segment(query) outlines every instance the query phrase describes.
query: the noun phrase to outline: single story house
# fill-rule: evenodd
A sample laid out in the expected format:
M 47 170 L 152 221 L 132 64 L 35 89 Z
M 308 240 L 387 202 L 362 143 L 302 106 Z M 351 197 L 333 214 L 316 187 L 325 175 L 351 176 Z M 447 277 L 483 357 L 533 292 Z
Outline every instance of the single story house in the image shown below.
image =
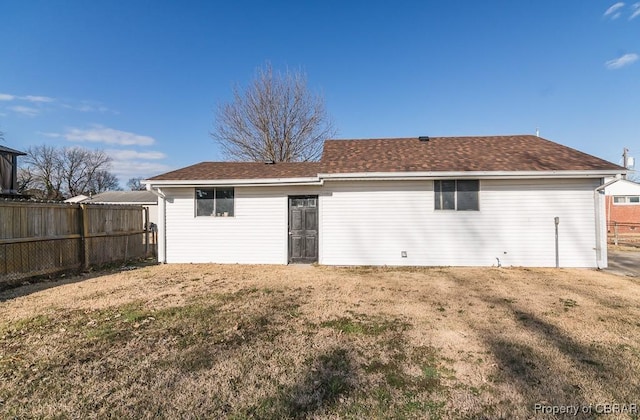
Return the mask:
M 613 231 L 616 224 L 618 233 L 625 234 L 640 234 L 640 184 L 629 180 L 618 178 L 606 184 L 604 188 L 605 194 L 606 219 L 609 233 Z
M 89 196 L 85 195 L 79 195 L 65 200 L 65 202 L 72 203 L 114 204 L 129 205 L 139 205 L 148 210 L 150 223 L 158 224 L 158 200 L 157 195 L 150 191 L 108 191 Z
M 530 135 L 477 137 L 423 137 L 390 139 L 326 140 L 320 162 L 283 163 L 237 162 L 204 162 L 156 176 L 142 182 L 159 197 L 159 261 L 167 263 L 257 263 L 261 264 L 316 263 L 328 265 L 490 266 L 607 267 L 604 195 L 600 189 L 604 179 L 626 172 L 623 167 L 542 138 Z

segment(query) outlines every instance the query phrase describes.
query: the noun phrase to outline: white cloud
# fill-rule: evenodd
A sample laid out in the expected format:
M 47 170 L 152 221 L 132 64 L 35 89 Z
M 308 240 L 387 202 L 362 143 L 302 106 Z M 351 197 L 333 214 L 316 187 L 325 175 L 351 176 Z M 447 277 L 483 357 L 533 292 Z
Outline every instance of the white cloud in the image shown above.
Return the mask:
M 20 114 L 30 117 L 34 117 L 40 113 L 40 110 L 35 108 L 23 106 L 13 106 L 8 108 L 8 109 Z
M 639 16 L 640 16 L 640 2 L 633 4 L 632 7 L 633 11 L 630 17 L 629 16 L 629 20 L 631 20 Z
M 120 112 L 112 110 L 105 106 L 99 103 L 94 103 L 90 101 L 82 101 L 77 104 L 62 104 L 62 107 L 73 110 L 81 112 L 94 112 L 118 114 Z
M 621 16 L 620 15 L 620 9 L 624 7 L 625 3 L 623 2 L 617 2 L 608 8 L 603 15 L 605 17 L 609 17 L 612 19 L 616 19 Z
M 110 149 L 105 151 L 111 157 L 116 160 L 132 160 L 136 159 L 151 160 L 155 160 L 164 159 L 168 156 L 162 152 L 156 151 L 150 151 L 140 152 L 132 150 L 114 149 Z
M 58 133 L 46 132 L 37 131 L 36 133 L 47 137 L 58 138 L 63 137 L 63 135 Z
M 146 178 L 167 172 L 174 168 L 164 164 L 155 162 L 150 162 L 131 160 L 120 160 L 114 159 L 112 162 L 111 171 L 121 180 L 127 180 L 131 178 L 138 177 Z
M 56 100 L 50 97 L 44 96 L 37 96 L 33 95 L 19 96 L 4 93 L 0 93 L 0 101 L 7 101 L 20 100 L 29 102 L 34 103 L 46 103 L 53 102 Z
M 119 112 L 113 110 L 96 101 L 84 100 L 79 101 L 69 100 L 65 100 L 61 101 L 53 97 L 37 95 L 27 95 L 21 96 L 5 93 L 0 93 L 0 101 L 20 101 L 35 105 L 39 107 L 44 107 L 48 105 L 50 110 L 51 107 L 58 108 L 63 108 L 81 112 L 90 112 L 109 113 L 117 115 Z
M 92 142 L 109 144 L 132 145 L 146 146 L 154 144 L 156 140 L 151 137 L 105 127 L 96 125 L 88 129 L 70 128 L 61 136 L 70 141 L 81 142 Z
M 40 96 L 26 95 L 28 96 L 19 97 L 19 99 L 22 99 L 29 102 L 36 103 L 47 103 L 55 101 L 55 99 L 53 98 L 48 97 L 44 96 Z
M 605 63 L 605 66 L 609 69 L 618 69 L 631 64 L 639 59 L 640 57 L 637 53 L 629 53 L 615 59 L 610 60 Z

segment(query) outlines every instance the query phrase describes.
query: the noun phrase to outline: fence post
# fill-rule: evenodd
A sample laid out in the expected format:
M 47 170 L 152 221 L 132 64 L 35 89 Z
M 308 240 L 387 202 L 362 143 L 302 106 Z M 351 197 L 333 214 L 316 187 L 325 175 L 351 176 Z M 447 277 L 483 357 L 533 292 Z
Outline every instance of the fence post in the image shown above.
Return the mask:
M 86 270 L 89 268 L 90 259 L 89 244 L 88 238 L 89 234 L 89 222 L 87 206 L 84 204 L 80 204 L 81 231 L 81 252 L 82 268 Z
M 614 243 L 617 247 L 618 243 L 618 223 L 616 222 L 614 222 Z
M 149 219 L 149 208 L 147 207 L 143 207 L 144 211 L 144 219 L 145 241 L 145 258 L 149 257 L 149 224 L 150 226 Z

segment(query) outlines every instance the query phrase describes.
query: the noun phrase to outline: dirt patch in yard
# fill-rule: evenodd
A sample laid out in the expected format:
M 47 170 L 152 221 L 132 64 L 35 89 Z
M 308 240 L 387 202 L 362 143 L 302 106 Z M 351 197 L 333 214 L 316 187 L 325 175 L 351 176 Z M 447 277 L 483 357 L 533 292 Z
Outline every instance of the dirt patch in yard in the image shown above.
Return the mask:
M 89 278 L 77 278 L 54 284 L 28 286 L 0 293 L 0 417 L 222 417 L 233 418 L 364 417 L 387 418 L 531 418 L 543 413 L 535 412 L 536 405 L 593 407 L 583 417 L 595 416 L 596 404 L 640 404 L 640 281 L 591 270 L 494 268 L 354 268 L 215 265 L 168 265 L 147 267 Z

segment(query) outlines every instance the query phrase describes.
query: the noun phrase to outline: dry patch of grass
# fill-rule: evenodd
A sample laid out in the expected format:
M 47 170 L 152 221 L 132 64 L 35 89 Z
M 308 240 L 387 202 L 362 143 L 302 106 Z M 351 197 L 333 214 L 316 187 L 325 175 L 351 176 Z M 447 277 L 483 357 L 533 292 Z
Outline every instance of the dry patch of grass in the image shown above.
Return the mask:
M 528 418 L 536 416 L 534 405 L 640 404 L 640 285 L 636 280 L 588 270 L 437 268 L 355 268 L 206 265 L 170 265 L 148 267 L 106 275 L 24 287 L 0 293 L 0 417 L 85 417 L 326 418 Z

